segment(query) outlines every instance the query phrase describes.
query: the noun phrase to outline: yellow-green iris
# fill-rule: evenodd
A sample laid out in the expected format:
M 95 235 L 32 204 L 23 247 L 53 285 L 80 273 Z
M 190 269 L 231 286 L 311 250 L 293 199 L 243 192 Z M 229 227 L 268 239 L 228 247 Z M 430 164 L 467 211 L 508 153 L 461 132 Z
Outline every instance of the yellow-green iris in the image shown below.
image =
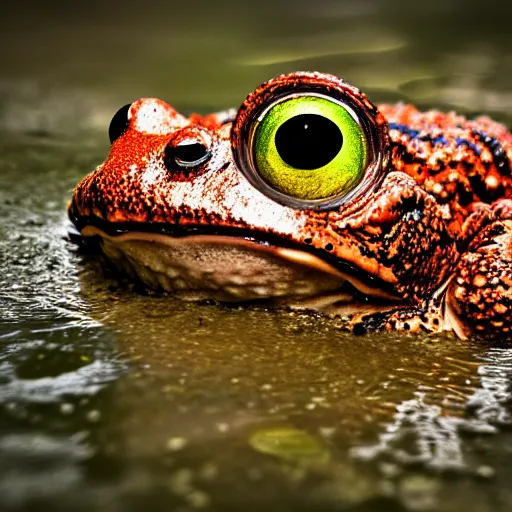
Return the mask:
M 292 197 L 309 200 L 322 199 L 347 193 L 355 187 L 363 178 L 367 157 L 366 139 L 361 127 L 348 110 L 340 104 L 325 98 L 313 96 L 299 96 L 276 104 L 268 110 L 255 130 L 253 141 L 253 155 L 259 173 L 264 180 L 275 189 Z

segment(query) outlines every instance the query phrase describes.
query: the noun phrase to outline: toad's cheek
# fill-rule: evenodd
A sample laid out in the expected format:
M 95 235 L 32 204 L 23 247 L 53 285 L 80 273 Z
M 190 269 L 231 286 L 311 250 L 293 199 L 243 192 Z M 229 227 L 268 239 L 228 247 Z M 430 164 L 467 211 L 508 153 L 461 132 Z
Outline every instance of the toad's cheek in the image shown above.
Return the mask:
M 73 222 L 78 222 L 78 228 L 89 224 L 96 225 L 99 219 L 102 224 L 126 224 L 137 223 L 158 228 L 168 226 L 201 226 L 242 228 L 289 237 L 301 231 L 306 219 L 295 210 L 278 204 L 254 188 L 228 159 L 223 166 L 210 168 L 216 162 L 210 162 L 203 172 L 171 174 L 163 165 L 160 156 L 156 154 L 149 157 L 143 167 L 132 164 L 122 168 L 117 161 L 109 160 L 80 182 L 75 190 L 70 210 Z

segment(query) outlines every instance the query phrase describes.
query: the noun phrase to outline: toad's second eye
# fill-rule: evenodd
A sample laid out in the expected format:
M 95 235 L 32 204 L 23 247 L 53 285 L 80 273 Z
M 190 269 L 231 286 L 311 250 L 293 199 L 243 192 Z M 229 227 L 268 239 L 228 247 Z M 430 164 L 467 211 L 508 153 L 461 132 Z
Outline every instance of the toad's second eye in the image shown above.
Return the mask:
M 128 127 L 129 121 L 128 115 L 131 104 L 127 104 L 122 107 L 116 112 L 111 121 L 109 128 L 109 137 L 111 144 L 120 137 Z
M 269 185 L 282 193 L 295 198 L 309 200 L 323 199 L 339 195 L 350 191 L 361 181 L 366 167 L 367 155 L 365 135 L 354 114 L 345 106 L 328 98 L 311 95 L 305 95 L 291 98 L 273 105 L 261 115 L 252 139 L 253 160 L 260 175 Z

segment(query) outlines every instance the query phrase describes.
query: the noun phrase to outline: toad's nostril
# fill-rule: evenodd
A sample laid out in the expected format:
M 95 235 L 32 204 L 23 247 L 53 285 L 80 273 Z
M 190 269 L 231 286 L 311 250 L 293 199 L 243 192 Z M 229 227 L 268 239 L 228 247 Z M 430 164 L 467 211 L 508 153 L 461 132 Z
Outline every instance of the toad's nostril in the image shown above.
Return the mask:
M 165 161 L 172 166 L 175 164 L 182 167 L 195 167 L 205 162 L 210 156 L 210 152 L 206 146 L 200 143 L 189 141 L 183 142 L 177 145 L 168 145 L 165 151 Z

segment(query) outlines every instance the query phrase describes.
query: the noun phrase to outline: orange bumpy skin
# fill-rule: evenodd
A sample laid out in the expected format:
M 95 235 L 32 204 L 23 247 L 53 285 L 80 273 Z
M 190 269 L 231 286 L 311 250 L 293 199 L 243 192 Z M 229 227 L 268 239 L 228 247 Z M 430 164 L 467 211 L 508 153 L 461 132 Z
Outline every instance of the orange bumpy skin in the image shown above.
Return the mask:
M 501 337 L 506 339 L 511 337 L 512 323 L 512 200 L 498 200 L 492 207 L 492 219 L 487 226 L 478 233 L 462 256 L 448 290 L 448 300 L 458 317 L 465 319 L 464 334 L 475 332 L 488 336 Z
M 359 90 L 335 77 L 318 73 L 296 73 L 272 79 L 251 93 L 238 111 L 186 118 L 160 99 L 144 99 L 133 102 L 126 112 L 126 123 L 117 135 L 106 161 L 77 185 L 68 213 L 83 237 L 100 237 L 106 256 L 147 283 L 168 291 L 194 289 L 221 300 L 283 299 L 341 314 L 356 333 L 380 328 L 432 331 L 453 329 L 461 338 L 475 333 L 491 338 L 511 339 L 512 226 L 511 181 L 512 136 L 504 126 L 483 117 L 470 122 L 461 116 L 433 111 L 423 113 L 408 105 L 374 107 Z M 298 207 L 274 200 L 252 183 L 243 169 L 249 152 L 251 124 L 275 98 L 292 97 L 298 94 L 321 94 L 351 107 L 376 151 L 372 175 L 361 183 L 348 200 L 329 208 Z M 248 269 L 231 259 L 230 247 L 236 247 L 236 255 L 248 254 Z M 265 281 L 264 274 L 274 272 L 284 282 L 280 288 Z M 314 286 L 328 274 L 334 285 Z M 158 258 L 151 255 L 151 247 L 158 247 Z M 332 300 L 317 300 L 328 292 Z M 294 269 L 293 279 L 287 273 L 286 266 Z M 230 264 L 233 268 L 234 277 L 228 277 Z M 302 288 L 291 285 L 300 280 Z

